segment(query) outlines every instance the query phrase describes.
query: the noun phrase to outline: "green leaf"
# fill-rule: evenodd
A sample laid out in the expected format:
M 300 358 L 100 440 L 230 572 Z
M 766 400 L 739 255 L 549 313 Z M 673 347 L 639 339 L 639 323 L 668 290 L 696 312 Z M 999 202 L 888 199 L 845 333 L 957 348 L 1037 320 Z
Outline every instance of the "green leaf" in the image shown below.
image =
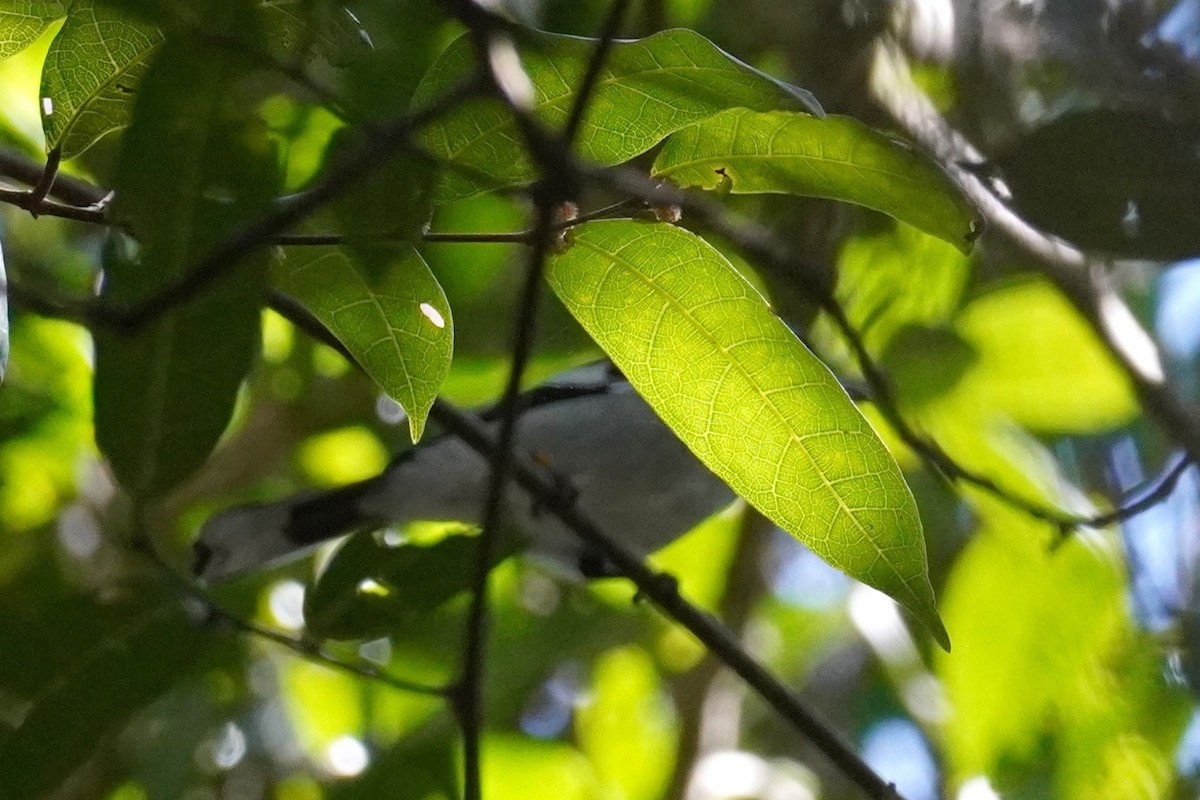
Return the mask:
M 962 312 L 956 324 L 959 335 L 979 354 L 976 366 L 963 377 L 967 402 L 981 408 L 995 409 L 1016 423 L 1037 431 L 1057 433 L 1080 433 L 1114 429 L 1137 416 L 1139 405 L 1128 379 L 1074 308 L 1045 281 L 1023 281 L 1003 285 L 973 300 Z
M 363 244 L 356 248 L 357 259 L 340 247 L 292 247 L 273 271 L 275 285 L 297 299 L 340 340 L 372 379 L 407 412 L 413 441 L 421 438 L 429 410 L 450 367 L 453 349 L 453 324 L 448 300 L 422 257 L 408 245 L 375 245 L 365 257 Z
M 56 569 L 48 563 L 46 568 L 36 566 L 4 584 L 0 599 L 7 611 L 0 627 L 0 647 L 6 655 L 6 667 L 0 670 L 0 690 L 9 713 L 0 728 L 0 799 L 21 800 L 46 796 L 96 753 L 99 745 L 121 730 L 132 716 L 185 677 L 212 666 L 210 646 L 215 642 L 203 631 L 197 631 L 180 604 L 162 594 L 135 590 L 135 596 L 114 604 L 99 604 L 75 594 L 63 594 Z
M 615 796 L 640 800 L 662 797 L 670 779 L 676 751 L 678 735 L 674 717 L 666 700 L 662 679 L 653 659 L 642 648 L 627 646 L 606 653 L 595 665 L 593 684 L 575 718 L 576 738 L 580 749 L 588 759 L 602 784 L 612 788 Z
M 798 106 L 821 114 L 819 106 L 809 93 L 785 85 L 735 59 L 698 34 L 687 30 L 668 30 L 643 39 L 615 43 L 598 82 L 576 140 L 579 155 L 602 165 L 616 165 L 648 150 L 673 131 L 727 108 L 739 105 L 760 110 Z M 465 198 L 493 188 L 530 182 L 536 173 L 508 111 L 496 100 L 479 100 L 467 103 L 425 128 L 421 139 L 432 154 L 449 164 L 472 172 L 473 178 L 450 169 L 440 189 L 439 201 Z M 553 129 L 564 126 L 595 41 L 532 31 L 523 38 L 522 65 L 537 91 L 533 112 Z M 454 41 L 432 66 L 416 92 L 413 106 L 421 108 L 460 84 L 474 68 L 474 51 L 468 35 Z
M 597 779 L 589 763 L 580 752 L 567 743 L 541 740 L 500 733 L 488 733 L 483 742 L 483 762 L 489 765 L 483 775 L 482 796 L 494 800 L 524 800 L 531 797 L 555 798 L 559 800 L 593 800 L 600 796 L 597 787 Z
M 65 0 L 10 0 L 0 11 L 0 59 L 14 55 L 33 43 L 52 23 L 68 14 Z
M 347 9 L 335 3 L 306 0 L 260 0 L 265 24 L 272 41 L 285 56 L 319 54 L 335 66 L 346 66 L 371 51 L 371 40 L 355 16 Z
M 781 111 L 759 112 L 736 107 L 684 128 L 671 135 L 656 159 L 652 173 L 683 186 L 728 189 L 734 193 L 786 193 L 840 200 L 880 211 L 947 241 L 967 253 L 981 230 L 976 212 L 949 177 L 931 159 L 851 118 L 839 116 L 820 118 Z
M 852 236 L 841 245 L 836 264 L 836 297 L 871 354 L 878 359 L 897 346 L 892 340 L 901 332 L 914 326 L 929 328 L 948 327 L 958 313 L 971 271 L 970 259 L 950 244 L 907 225 L 890 223 L 882 231 Z M 840 333 L 828 318 L 821 316 L 807 338 L 830 360 L 836 358 L 838 367 L 851 375 L 855 369 L 854 359 Z
M 955 654 L 935 659 L 936 672 L 953 710 L 942 729 L 950 785 L 986 774 L 998 792 L 1015 797 L 1020 778 L 1041 773 L 1050 757 L 1057 789 L 1052 797 L 1166 797 L 1173 753 L 1192 706 L 1179 687 L 1169 687 L 1158 649 L 1130 618 L 1119 544 L 1110 533 L 1081 535 L 1052 552 L 1044 546 L 1041 527 L 1023 515 L 1002 508 L 998 514 L 984 509 L 984 528 L 974 534 L 949 575 L 943 603 L 947 625 L 955 635 Z
M 0 294 L 0 383 L 2 383 L 6 373 L 10 347 L 7 290 Z M 7 287 L 7 278 L 4 263 L 2 246 L 0 246 L 0 287 Z
M 141 243 L 136 261 L 117 253 L 107 260 L 102 300 L 122 305 L 140 302 L 183 274 L 236 227 L 268 205 L 278 181 L 272 153 L 260 128 L 244 125 L 234 85 L 242 73 L 235 54 L 172 41 L 146 76 L 131 127 L 124 137 L 118 172 L 116 213 Z M 250 253 L 216 281 L 132 334 L 104 327 L 96 331 L 96 439 L 122 484 L 136 496 L 151 496 L 165 491 L 192 473 L 205 460 L 229 421 L 240 382 L 250 366 L 256 349 L 267 252 Z M 219 13 L 231 24 L 252 29 L 252 19 L 232 2 L 221 0 Z
M 318 636 L 337 639 L 370 639 L 393 634 L 470 587 L 478 548 L 478 536 L 465 534 L 451 534 L 428 546 L 411 543 L 390 547 L 374 535 L 360 535 L 351 538 L 340 548 L 313 588 L 305 594 L 304 613 L 308 628 Z
M 161 44 L 162 36 L 155 28 L 92 0 L 77 0 L 71 3 L 65 22 L 53 41 L 44 62 L 41 86 L 43 125 L 47 150 L 61 147 L 63 158 L 70 158 L 84 151 L 105 135 L 129 124 L 134 95 L 153 54 Z
M 757 509 L 833 565 L 892 596 L 912 611 L 943 647 L 950 647 L 929 584 L 923 535 L 915 503 L 896 462 L 826 367 L 773 315 L 765 302 L 714 248 L 690 232 L 669 225 L 605 220 L 578 226 L 572 246 L 550 260 L 548 279 L 560 298 L 657 412 L 704 462 Z

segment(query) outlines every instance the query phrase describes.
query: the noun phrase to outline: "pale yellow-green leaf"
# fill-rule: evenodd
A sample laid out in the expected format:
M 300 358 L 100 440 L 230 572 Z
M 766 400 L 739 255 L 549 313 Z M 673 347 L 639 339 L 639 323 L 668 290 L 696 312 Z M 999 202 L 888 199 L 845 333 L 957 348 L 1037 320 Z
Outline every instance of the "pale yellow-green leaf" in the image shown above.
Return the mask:
M 878 357 L 882 355 L 891 337 L 902 329 L 914 325 L 935 327 L 951 322 L 957 313 L 971 272 L 970 259 L 944 241 L 906 225 L 894 225 L 874 235 L 857 235 L 849 238 L 839 250 L 837 262 L 837 296 L 849 318 L 862 335 L 870 351 Z
M 1028 280 L 999 287 L 973 300 L 962 312 L 956 324 L 957 332 L 979 354 L 976 366 L 964 376 L 963 392 L 976 404 L 997 410 L 1012 421 L 1034 430 L 1055 433 L 1079 433 L 1116 428 L 1137 416 L 1139 406 L 1129 381 L 1076 310 L 1045 281 Z
M 551 741 L 542 741 L 510 735 L 491 734 L 483 742 L 483 763 L 487 765 L 483 773 L 483 796 L 492 800 L 526 800 L 530 798 L 554 798 L 558 800 L 600 800 L 605 796 L 601 793 L 593 771 L 584 756 L 568 744 Z
M 640 648 L 630 646 L 608 652 L 599 659 L 594 670 L 594 682 L 587 701 L 576 714 L 576 739 L 581 750 L 591 763 L 600 782 L 616 796 L 629 800 L 656 800 L 662 796 L 670 779 L 676 747 L 675 720 L 665 695 L 661 677 L 650 655 Z
M 984 526 L 971 540 L 951 571 L 943 601 L 946 623 L 956 643 L 954 655 L 935 658 L 935 668 L 951 708 L 941 735 L 951 785 L 982 775 L 1018 781 L 1021 773 L 1042 774 L 1048 757 L 1058 798 L 1084 798 L 1168 797 L 1171 755 L 1190 706 L 1182 692 L 1169 686 L 1147 636 L 1137 632 L 1130 617 L 1118 547 L 1110 533 L 1081 535 L 1054 551 L 1048 550 L 1038 525 L 1009 509 L 993 506 L 983 509 Z
M 671 225 L 612 220 L 579 225 L 572 245 L 549 261 L 548 278 L 558 296 L 680 438 L 717 474 L 748 501 L 830 563 L 895 598 L 910 609 L 945 648 L 949 645 L 928 579 L 924 539 L 915 503 L 896 462 L 826 367 L 771 312 L 762 298 L 713 247 L 696 235 Z
M 693 30 L 663 30 L 643 39 L 615 42 L 601 71 L 576 138 L 580 156 L 604 165 L 620 164 L 649 149 L 673 131 L 734 105 L 760 109 L 791 108 L 822 112 L 811 93 L 780 82 L 729 55 Z M 460 199 L 489 189 L 529 182 L 538 174 L 510 112 L 495 99 L 469 101 L 422 129 L 422 140 L 428 150 L 444 162 L 460 169 L 448 171 L 440 191 L 440 200 Z M 596 42 L 591 40 L 541 32 L 529 32 L 521 38 L 521 66 L 536 91 L 531 112 L 553 129 L 564 125 Z M 414 95 L 414 106 L 424 107 L 460 84 L 475 68 L 475 52 L 469 36 L 463 36 L 450 45 L 432 66 Z

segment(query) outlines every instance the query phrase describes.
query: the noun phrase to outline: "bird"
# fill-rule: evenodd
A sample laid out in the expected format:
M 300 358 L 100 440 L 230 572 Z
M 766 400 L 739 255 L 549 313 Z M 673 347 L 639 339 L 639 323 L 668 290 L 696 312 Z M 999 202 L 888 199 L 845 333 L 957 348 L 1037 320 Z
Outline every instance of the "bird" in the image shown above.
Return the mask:
M 734 501 L 734 493 L 681 442 L 610 362 L 596 362 L 562 373 L 518 396 L 515 452 L 549 469 L 566 487 L 578 510 L 640 557 L 666 545 Z M 213 584 L 297 558 L 324 542 L 349 533 L 421 521 L 451 521 L 480 526 L 491 467 L 487 459 L 454 435 L 443 434 L 401 453 L 377 476 L 331 490 L 306 492 L 272 502 L 238 506 L 219 512 L 203 524 L 193 547 L 193 575 L 203 583 Z M 515 532 L 519 544 L 538 559 L 577 576 L 598 577 L 611 568 L 535 499 L 514 483 L 507 491 L 505 529 Z M 497 408 L 481 411 L 479 416 L 494 434 L 499 425 Z

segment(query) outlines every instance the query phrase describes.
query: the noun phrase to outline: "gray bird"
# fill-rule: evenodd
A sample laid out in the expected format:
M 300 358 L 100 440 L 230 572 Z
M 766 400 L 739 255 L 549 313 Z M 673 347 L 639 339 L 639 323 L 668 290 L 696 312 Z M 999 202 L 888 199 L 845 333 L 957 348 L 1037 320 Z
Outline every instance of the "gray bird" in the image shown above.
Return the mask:
M 516 452 L 552 469 L 566 483 L 580 511 L 637 554 L 646 555 L 667 544 L 731 502 L 735 495 L 678 440 L 611 364 L 596 363 L 560 375 L 520 396 Z M 307 493 L 268 504 L 233 507 L 214 516 L 202 528 L 195 547 L 194 573 L 205 582 L 214 582 L 291 559 L 328 540 L 353 531 L 426 520 L 479 524 L 490 471 L 488 461 L 455 436 L 443 435 L 399 455 L 379 476 L 329 491 Z M 532 554 L 548 558 L 574 572 L 593 575 L 604 572 L 603 562 L 553 515 L 542 511 L 535 500 L 513 483 L 507 495 L 506 529 L 515 531 Z M 480 414 L 495 433 L 495 414 Z

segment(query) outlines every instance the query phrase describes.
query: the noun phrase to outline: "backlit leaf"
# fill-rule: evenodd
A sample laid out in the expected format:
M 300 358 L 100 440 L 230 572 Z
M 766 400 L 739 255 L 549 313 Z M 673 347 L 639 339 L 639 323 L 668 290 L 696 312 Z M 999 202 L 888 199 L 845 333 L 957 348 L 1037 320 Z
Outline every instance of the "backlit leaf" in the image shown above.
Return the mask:
M 0 59 L 9 57 L 19 52 L 36 40 L 51 23 L 67 14 L 66 3 L 62 0 L 9 0 L 0 11 Z
M 607 652 L 595 665 L 593 684 L 576 716 L 576 739 L 605 787 L 612 787 L 614 795 L 632 800 L 648 800 L 662 797 L 670 777 L 677 743 L 674 717 L 667 702 L 661 678 L 652 658 L 640 648 L 629 646 Z
M 1138 403 L 1128 379 L 1074 308 L 1048 284 L 1037 280 L 1003 285 L 973 300 L 964 308 L 956 324 L 959 335 L 979 353 L 976 367 L 966 374 L 963 390 L 976 407 L 995 409 L 1013 421 L 1035 430 L 1060 433 L 1108 430 L 1125 423 L 1137 415 Z
M 830 372 L 770 310 L 766 303 L 717 251 L 696 235 L 669 225 L 606 220 L 578 226 L 573 245 L 550 261 L 548 278 L 560 298 L 664 420 L 711 469 L 764 514 L 833 565 L 905 604 L 946 648 L 950 645 L 938 616 L 928 576 L 923 535 L 915 503 L 896 462 Z
M 558 798 L 562 800 L 591 800 L 599 796 L 596 777 L 590 765 L 581 753 L 569 744 L 501 734 L 489 734 L 484 738 L 482 760 L 490 767 L 484 771 L 482 796 L 495 800 L 521 800 L 532 797 Z
M 616 42 L 602 72 L 577 137 L 578 153 L 588 160 L 607 165 L 619 164 L 651 148 L 672 132 L 729 107 L 740 106 L 762 110 L 786 107 L 821 111 L 811 94 L 781 83 L 737 60 L 691 30 L 668 30 L 643 39 Z M 421 136 L 425 145 L 436 157 L 475 173 L 475 179 L 449 170 L 441 189 L 440 200 L 462 199 L 490 188 L 527 183 L 536 175 L 508 111 L 495 99 L 471 101 L 427 127 Z M 533 112 L 550 127 L 560 130 L 564 126 L 595 41 L 580 38 L 537 32 L 523 38 L 522 65 L 537 91 Z M 466 35 L 455 41 L 432 66 L 415 94 L 414 107 L 422 107 L 460 84 L 474 68 L 474 51 Z
M 1170 686 L 1149 635 L 1135 630 L 1130 614 L 1118 544 L 1110 534 L 1081 534 L 1053 552 L 1044 546 L 1041 526 L 1020 514 L 996 505 L 981 507 L 984 523 L 958 558 L 948 580 L 942 607 L 957 647 L 953 656 L 935 658 L 936 672 L 952 708 L 942 732 L 951 785 L 985 774 L 998 791 L 1013 795 L 1023 775 L 1039 775 L 1049 757 L 1058 798 L 1167 797 L 1171 759 L 1191 706 L 1181 688 Z
M 845 201 L 877 210 L 950 242 L 964 252 L 969 250 L 980 230 L 976 212 L 946 174 L 931 159 L 851 118 L 840 116 L 817 117 L 780 111 L 761 113 L 737 107 L 684 128 L 670 136 L 654 163 L 653 173 L 683 186 L 711 189 L 721 186 L 735 193 L 787 193 Z
M 407 412 L 413 441 L 421 437 L 428 413 L 450 366 L 453 349 L 453 326 L 449 305 L 441 288 L 418 252 L 406 245 L 374 245 L 371 269 L 363 267 L 363 244 L 357 247 L 357 260 L 340 247 L 292 247 L 273 271 L 275 284 L 297 299 L 346 346 L 370 377 Z
M 129 124 L 134 95 L 152 56 L 161 43 L 162 37 L 158 30 L 93 0 L 78 0 L 71 4 L 66 20 L 51 45 L 44 64 L 41 85 L 43 124 L 47 150 L 61 146 L 63 158 L 69 158 L 84 151 L 105 135 Z

